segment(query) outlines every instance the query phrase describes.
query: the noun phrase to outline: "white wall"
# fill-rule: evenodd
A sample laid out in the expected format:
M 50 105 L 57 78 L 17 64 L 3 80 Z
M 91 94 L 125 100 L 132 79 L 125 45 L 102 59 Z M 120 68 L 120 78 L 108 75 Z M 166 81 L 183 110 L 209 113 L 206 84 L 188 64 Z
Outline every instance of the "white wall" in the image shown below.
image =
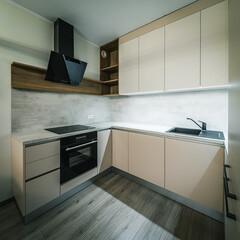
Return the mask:
M 26 11 L 25 10 L 3 0 L 0 0 L 0 38 L 26 46 L 32 47 L 38 49 L 44 50 L 48 50 L 52 48 L 53 44 L 53 27 L 52 29 L 53 24 Z
M 182 92 L 175 92 L 152 95 L 130 96 L 115 97 L 110 100 L 111 114 L 111 120 L 115 121 L 131 122 L 162 125 L 176 127 L 174 126 L 196 128 L 197 126 L 190 121 L 186 120 L 187 116 L 197 120 L 201 120 L 207 122 L 207 129 L 220 130 L 227 133 L 228 127 L 228 90 L 210 90 L 208 91 Z
M 41 67 L 47 67 L 48 55 L 53 48 L 53 24 L 11 3 L 1 0 L 0 1 L 0 120 L 0 191 L 0 202 L 11 197 L 11 144 L 10 140 L 11 134 L 11 65 L 13 61 L 24 63 Z M 99 79 L 99 48 L 95 45 L 75 35 L 75 57 L 87 61 L 88 65 L 85 76 L 92 78 Z

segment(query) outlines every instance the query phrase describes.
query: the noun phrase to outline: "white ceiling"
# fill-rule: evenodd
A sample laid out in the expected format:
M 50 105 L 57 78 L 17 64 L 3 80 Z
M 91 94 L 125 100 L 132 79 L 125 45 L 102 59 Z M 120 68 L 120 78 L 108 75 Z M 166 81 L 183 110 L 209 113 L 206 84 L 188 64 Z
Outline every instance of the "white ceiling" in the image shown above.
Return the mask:
M 129 32 L 135 29 L 174 11 L 196 1 L 197 0 L 11 0 L 25 8 L 26 8 L 51 21 L 55 21 L 57 18 L 61 18 L 74 26 L 81 36 L 94 43 L 100 46 Z

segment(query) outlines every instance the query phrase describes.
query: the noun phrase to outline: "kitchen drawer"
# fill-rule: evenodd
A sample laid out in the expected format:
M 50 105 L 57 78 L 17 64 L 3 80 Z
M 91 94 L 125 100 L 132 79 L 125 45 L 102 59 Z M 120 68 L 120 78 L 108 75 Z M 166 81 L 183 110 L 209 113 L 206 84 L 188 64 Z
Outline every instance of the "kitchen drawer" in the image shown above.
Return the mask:
M 78 186 L 83 183 L 87 181 L 98 174 L 97 167 L 96 167 L 76 177 L 61 185 L 61 195 L 62 195 L 67 192 Z
M 25 151 L 26 155 L 26 163 L 33 162 L 42 159 L 47 158 L 54 155 L 59 155 L 60 153 L 60 141 L 53 141 L 55 142 L 44 143 L 46 144 L 41 144 L 29 147 L 26 147 Z
M 35 210 L 54 199 L 60 196 L 60 170 L 57 170 L 42 176 L 34 179 L 30 181 L 26 182 L 26 214 L 28 214 Z
M 26 164 L 26 180 L 32 178 L 50 171 L 56 169 L 60 167 L 60 155 L 55 155 L 47 158 L 32 162 Z

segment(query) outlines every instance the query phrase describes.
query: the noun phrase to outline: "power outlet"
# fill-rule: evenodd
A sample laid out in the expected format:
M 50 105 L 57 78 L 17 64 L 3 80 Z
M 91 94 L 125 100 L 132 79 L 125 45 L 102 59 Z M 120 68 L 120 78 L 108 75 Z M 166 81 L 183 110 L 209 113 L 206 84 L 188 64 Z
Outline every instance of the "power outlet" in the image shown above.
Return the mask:
M 94 115 L 88 115 L 88 119 L 94 119 Z

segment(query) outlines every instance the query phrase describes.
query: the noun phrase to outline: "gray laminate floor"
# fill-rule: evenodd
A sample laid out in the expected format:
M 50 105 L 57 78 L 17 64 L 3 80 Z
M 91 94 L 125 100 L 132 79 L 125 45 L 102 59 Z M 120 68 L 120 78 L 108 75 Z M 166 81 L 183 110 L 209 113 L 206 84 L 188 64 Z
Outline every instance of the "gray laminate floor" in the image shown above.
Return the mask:
M 51 239 L 56 239 L 60 240 L 65 239 L 122 239 L 126 240 L 153 239 L 187 239 L 192 240 L 199 239 L 206 240 L 210 239 L 215 240 L 219 240 L 224 239 L 224 225 L 195 211 L 158 194 L 127 179 L 113 173 L 111 173 L 93 184 L 39 218 L 24 226 L 17 210 L 15 202 L 12 202 L 4 206 L 0 207 L 0 239 L 30 239 L 34 240 Z

